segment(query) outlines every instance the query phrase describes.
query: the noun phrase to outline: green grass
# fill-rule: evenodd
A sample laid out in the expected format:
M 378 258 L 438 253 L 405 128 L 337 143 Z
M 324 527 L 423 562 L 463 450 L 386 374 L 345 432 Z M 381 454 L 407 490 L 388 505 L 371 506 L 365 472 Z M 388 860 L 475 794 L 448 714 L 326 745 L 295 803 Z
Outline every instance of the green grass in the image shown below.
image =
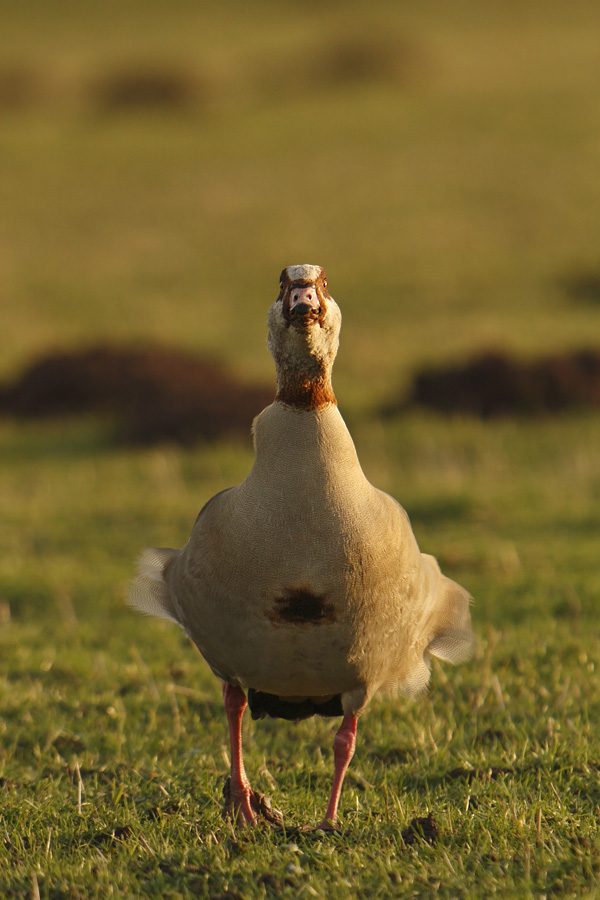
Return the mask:
M 196 3 L 54 3 L 38 1 L 3 11 L 1 74 L 19 66 L 30 80 L 26 102 L 3 106 L 0 76 L 0 223 L 4 376 L 13 375 L 39 350 L 99 340 L 158 340 L 216 355 L 246 377 L 273 378 L 265 343 L 265 318 L 283 265 L 306 260 L 324 265 L 345 318 L 334 384 L 369 478 L 403 502 L 420 544 L 475 596 L 476 658 L 457 670 L 435 664 L 429 694 L 419 699 L 377 698 L 359 723 L 357 750 L 342 794 L 340 835 L 245 832 L 223 822 L 220 791 L 228 769 L 226 724 L 218 683 L 178 628 L 135 615 L 123 604 L 135 557 L 144 545 L 182 545 L 203 502 L 244 477 L 252 461 L 251 441 L 139 450 L 115 448 L 103 421 L 0 422 L 0 896 L 30 898 L 199 897 L 598 897 L 600 869 L 600 566 L 600 417 L 590 414 L 484 422 L 414 413 L 382 422 L 375 410 L 404 387 L 415 366 L 498 345 L 527 355 L 598 343 L 600 304 L 569 298 L 563 278 L 600 269 L 598 10 L 592 3 L 425 3 L 233 4 L 200 13 Z M 245 723 L 246 762 L 251 781 L 282 810 L 287 826 L 317 823 L 326 805 L 332 770 L 333 722 L 268 722 Z M 180 109 L 102 109 L 96 91 L 129 62 L 148 67 L 154 62 L 180 73 L 193 99 Z M 407 846 L 401 835 L 414 816 L 436 818 L 440 838 Z M 365 67 L 361 80 L 349 77 L 341 62 L 359 45 Z
M 477 648 L 474 662 L 455 670 L 435 666 L 430 694 L 412 703 L 402 698 L 379 698 L 360 721 L 357 752 L 342 796 L 342 835 L 293 837 L 263 831 L 250 835 L 226 826 L 220 816 L 220 789 L 227 770 L 225 721 L 218 684 L 179 630 L 166 623 L 134 617 L 121 602 L 134 555 L 143 543 L 183 542 L 196 510 L 211 492 L 242 478 L 252 456 L 248 449 L 217 446 L 182 452 L 167 448 L 134 453 L 109 451 L 93 441 L 94 427 L 60 425 L 50 439 L 40 426 L 3 430 L 12 493 L 1 539 L 7 551 L 0 573 L 12 619 L 2 627 L 2 810 L 4 837 L 0 891 L 29 897 L 33 872 L 42 896 L 219 896 L 235 890 L 241 897 L 292 896 L 303 890 L 325 897 L 407 895 L 437 892 L 445 896 L 535 896 L 545 892 L 574 897 L 592 889 L 599 874 L 600 740 L 597 729 L 600 701 L 597 607 L 600 590 L 597 562 L 600 421 L 580 418 L 532 423 L 451 423 L 413 415 L 389 429 L 367 424 L 355 428 L 357 442 L 371 478 L 404 499 L 423 549 L 435 550 L 447 571 L 474 592 Z M 255 786 L 269 794 L 290 826 L 319 821 L 329 790 L 334 723 L 260 722 L 246 728 L 247 765 Z M 400 835 L 413 817 L 434 814 L 440 834 L 437 844 L 406 847 Z

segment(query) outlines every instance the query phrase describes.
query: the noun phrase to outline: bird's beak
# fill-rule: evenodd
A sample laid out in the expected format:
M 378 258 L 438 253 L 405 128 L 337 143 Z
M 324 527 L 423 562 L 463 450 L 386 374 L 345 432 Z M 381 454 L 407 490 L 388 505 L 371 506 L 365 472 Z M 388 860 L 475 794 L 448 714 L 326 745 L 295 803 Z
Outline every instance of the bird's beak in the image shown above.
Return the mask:
M 316 319 L 320 312 L 320 299 L 315 285 L 299 285 L 297 286 L 292 286 L 290 291 L 289 310 L 292 319 L 301 320 Z

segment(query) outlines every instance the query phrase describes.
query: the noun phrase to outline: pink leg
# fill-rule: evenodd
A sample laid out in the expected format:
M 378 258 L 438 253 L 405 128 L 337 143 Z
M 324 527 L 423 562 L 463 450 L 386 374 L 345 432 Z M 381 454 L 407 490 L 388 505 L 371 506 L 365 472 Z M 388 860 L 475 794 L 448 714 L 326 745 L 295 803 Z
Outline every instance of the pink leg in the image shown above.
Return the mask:
M 328 807 L 324 818 L 318 827 L 322 829 L 331 830 L 336 826 L 337 812 L 344 778 L 348 767 L 354 753 L 355 747 L 357 724 L 357 717 L 350 715 L 345 715 L 333 742 L 334 756 L 334 777 Z
M 243 690 L 239 687 L 223 683 L 223 694 L 229 730 L 231 753 L 230 799 L 235 818 L 246 824 L 255 824 L 257 812 L 253 805 L 254 796 L 245 771 L 242 750 L 242 719 L 247 703 Z

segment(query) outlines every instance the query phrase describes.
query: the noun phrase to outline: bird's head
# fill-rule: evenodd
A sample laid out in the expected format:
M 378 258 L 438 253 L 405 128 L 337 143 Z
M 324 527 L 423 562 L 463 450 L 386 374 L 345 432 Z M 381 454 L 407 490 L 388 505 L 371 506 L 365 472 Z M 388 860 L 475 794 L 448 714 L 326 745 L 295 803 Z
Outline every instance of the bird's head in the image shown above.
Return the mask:
M 328 292 L 326 274 L 320 266 L 304 264 L 288 266 L 281 272 L 279 296 L 269 310 L 268 319 L 269 332 L 268 345 L 276 364 L 279 374 L 283 371 L 301 373 L 310 378 L 318 378 L 330 373 L 338 348 L 341 323 L 341 313 L 337 304 Z

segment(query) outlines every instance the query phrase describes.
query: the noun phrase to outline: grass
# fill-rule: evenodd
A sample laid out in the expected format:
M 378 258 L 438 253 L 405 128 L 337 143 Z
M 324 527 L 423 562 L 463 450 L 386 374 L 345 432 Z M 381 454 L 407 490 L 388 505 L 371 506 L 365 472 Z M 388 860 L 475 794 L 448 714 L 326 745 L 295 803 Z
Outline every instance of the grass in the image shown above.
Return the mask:
M 449 574 L 465 583 L 476 596 L 477 653 L 474 662 L 455 670 L 435 666 L 430 694 L 414 703 L 401 698 L 380 698 L 360 721 L 358 749 L 342 798 L 342 835 L 293 837 L 265 832 L 249 835 L 225 826 L 220 815 L 220 787 L 227 771 L 225 723 L 218 684 L 180 632 L 166 623 L 136 619 L 121 603 L 133 557 L 143 543 L 183 542 L 195 510 L 212 491 L 241 478 L 252 456 L 245 447 L 215 446 L 182 452 L 166 448 L 135 453 L 108 451 L 80 426 L 61 425 L 50 442 L 42 427 L 4 428 L 3 441 L 13 472 L 12 520 L 4 523 L 3 595 L 13 614 L 2 630 L 2 809 L 4 836 L 0 891 L 29 897 L 34 874 L 42 896 L 241 896 L 291 896 L 301 891 L 336 897 L 438 892 L 445 896 L 532 896 L 549 891 L 578 897 L 598 879 L 599 737 L 597 515 L 600 471 L 597 455 L 600 422 L 577 417 L 561 422 L 448 423 L 413 415 L 390 429 L 363 424 L 355 434 L 371 478 L 404 498 L 422 547 L 435 550 Z M 246 727 L 247 765 L 256 786 L 270 795 L 290 825 L 316 822 L 328 795 L 333 724 L 313 721 L 297 725 L 264 721 Z M 412 818 L 432 812 L 439 828 L 439 842 L 405 847 L 401 835 Z
M 0 422 L 0 645 L 0 896 L 29 898 L 182 897 L 240 898 L 285 897 L 597 897 L 600 866 L 599 602 L 600 418 L 581 412 L 555 419 L 447 420 L 417 412 L 382 422 L 374 411 L 403 388 L 415 366 L 498 345 L 528 355 L 598 342 L 600 305 L 570 298 L 564 279 L 598 271 L 598 91 L 596 73 L 598 10 L 591 4 L 438 3 L 275 6 L 269 1 L 198 13 L 196 4 L 78 4 L 36 2 L 5 12 L 2 59 L 29 77 L 18 105 L 0 105 L 2 277 L 4 295 L 2 375 L 12 375 L 40 350 L 102 339 L 125 341 L 160 340 L 216 355 L 247 377 L 272 378 L 263 325 L 282 265 L 303 260 L 324 264 L 345 318 L 334 384 L 368 476 L 407 507 L 420 545 L 475 596 L 476 658 L 457 670 L 435 665 L 430 694 L 417 700 L 379 697 L 359 722 L 357 751 L 342 795 L 340 835 L 241 832 L 222 821 L 220 790 L 228 768 L 225 718 L 217 682 L 177 628 L 133 615 L 123 603 L 135 556 L 144 545 L 181 545 L 207 497 L 243 478 L 252 462 L 251 442 L 133 450 L 113 447 L 102 421 Z M 334 722 L 246 724 L 248 774 L 292 825 L 318 822 L 330 787 Z M 175 73 L 186 85 L 184 105 L 115 108 L 97 99 L 128 63 Z M 436 844 L 402 838 L 412 819 L 432 813 L 439 831 Z M 305 71 L 289 63 L 304 45 L 310 62 Z M 360 61 L 360 80 L 345 68 L 348 58 Z

